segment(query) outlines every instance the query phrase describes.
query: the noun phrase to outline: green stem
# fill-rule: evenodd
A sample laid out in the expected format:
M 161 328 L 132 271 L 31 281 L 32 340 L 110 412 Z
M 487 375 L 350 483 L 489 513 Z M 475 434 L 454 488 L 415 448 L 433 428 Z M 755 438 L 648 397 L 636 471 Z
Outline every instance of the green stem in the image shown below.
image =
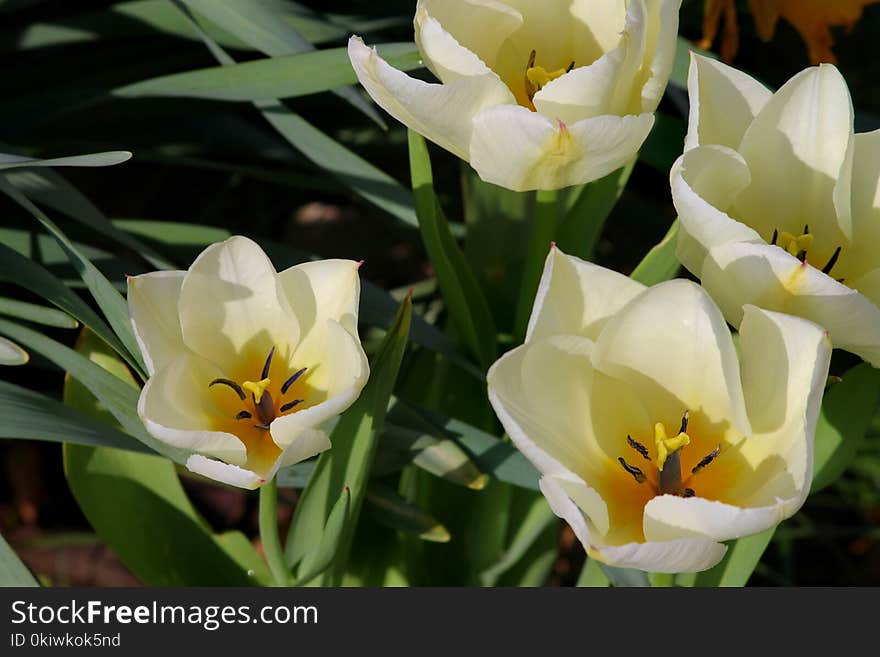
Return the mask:
M 260 489 L 259 508 L 259 524 L 261 540 L 269 567 L 275 581 L 275 586 L 285 586 L 289 584 L 289 572 L 286 566 L 283 549 L 281 544 L 277 519 L 277 481 L 275 476 Z
M 518 303 L 515 316 L 514 337 L 519 344 L 523 341 L 546 257 L 556 234 L 558 207 L 558 192 L 554 190 L 539 190 L 536 197 L 536 210 L 524 268 Z

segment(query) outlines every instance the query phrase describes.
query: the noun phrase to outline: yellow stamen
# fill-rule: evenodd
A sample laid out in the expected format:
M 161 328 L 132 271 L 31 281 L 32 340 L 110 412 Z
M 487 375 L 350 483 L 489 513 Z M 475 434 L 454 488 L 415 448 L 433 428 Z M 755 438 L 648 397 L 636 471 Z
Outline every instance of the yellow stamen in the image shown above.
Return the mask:
M 256 402 L 259 403 L 266 389 L 270 384 L 271 382 L 269 378 L 265 378 L 258 382 L 246 381 L 242 384 L 242 388 L 252 393 Z
M 655 443 L 657 450 L 657 464 L 658 470 L 662 471 L 667 458 L 672 454 L 683 447 L 690 444 L 690 438 L 686 433 L 682 432 L 672 438 L 668 437 L 664 424 L 659 422 L 655 424 Z
M 574 62 L 567 68 L 561 68 L 554 71 L 548 71 L 542 66 L 535 66 L 536 51 L 532 50 L 527 64 L 525 78 L 525 84 L 526 92 L 529 102 L 531 102 L 535 94 L 550 82 L 560 77 L 569 71 L 574 67 Z
M 800 253 L 808 251 L 813 242 L 814 235 L 806 233 L 797 236 L 785 231 L 780 232 L 777 244 L 791 255 L 796 256 Z

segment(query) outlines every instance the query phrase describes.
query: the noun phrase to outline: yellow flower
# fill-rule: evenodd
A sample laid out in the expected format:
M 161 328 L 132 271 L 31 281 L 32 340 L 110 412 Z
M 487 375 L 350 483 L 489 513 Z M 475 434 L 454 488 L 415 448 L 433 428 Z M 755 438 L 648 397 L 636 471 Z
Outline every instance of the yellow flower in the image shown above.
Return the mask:
M 186 467 L 197 473 L 241 488 L 256 488 L 272 478 L 280 467 L 309 458 L 331 447 L 319 425 L 345 410 L 356 399 L 368 378 L 368 363 L 356 333 L 360 287 L 357 263 L 345 260 L 322 260 L 298 265 L 278 273 L 259 246 L 247 238 L 237 236 L 207 247 L 187 271 L 161 271 L 128 278 L 128 298 L 131 321 L 150 376 L 139 398 L 138 413 L 151 435 L 173 446 L 193 450 Z
M 805 501 L 812 477 L 812 444 L 832 347 L 821 327 L 802 319 L 748 306 L 740 334 L 740 358 L 721 313 L 703 289 L 690 281 L 676 280 L 648 288 L 624 276 L 566 255 L 554 247 L 548 257 L 530 321 L 526 344 L 504 355 L 488 372 L 489 400 L 512 440 L 541 473 L 540 487 L 555 513 L 568 522 L 591 557 L 613 565 L 659 572 L 691 572 L 709 568 L 720 560 L 726 548 L 719 542 L 761 532 L 795 513 Z
M 754 16 L 759 37 L 766 43 L 773 38 L 780 17 L 791 23 L 801 35 L 808 48 L 810 60 L 814 63 L 835 63 L 836 59 L 831 49 L 834 43 L 830 28 L 844 25 L 848 31 L 861 18 L 864 7 L 880 0 L 750 0 L 749 5 Z M 704 17 L 703 38 L 700 47 L 709 48 L 715 40 L 721 19 L 724 15 L 724 26 L 721 49 L 722 58 L 728 62 L 733 61 L 738 49 L 738 26 L 735 0 L 706 0 Z
M 653 114 L 666 86 L 674 58 L 680 0 L 610 0 L 599 3 L 588 0 L 548 0 L 540 3 L 523 0 L 419 0 L 414 21 L 416 41 L 426 65 L 442 84 L 428 84 L 394 69 L 357 36 L 349 40 L 349 57 L 361 83 L 376 102 L 399 121 L 467 161 L 484 180 L 513 190 L 554 189 L 595 180 L 624 165 L 635 155 L 653 126 Z
M 880 132 L 855 134 L 852 103 L 844 79 L 832 64 L 803 70 L 773 94 L 752 78 L 719 62 L 694 55 L 688 79 L 691 108 L 684 152 L 671 171 L 672 196 L 682 224 L 676 253 L 683 265 L 698 277 L 734 327 L 741 323 L 745 303 L 801 316 L 827 328 L 835 346 L 855 353 L 876 366 L 880 366 L 880 203 Z

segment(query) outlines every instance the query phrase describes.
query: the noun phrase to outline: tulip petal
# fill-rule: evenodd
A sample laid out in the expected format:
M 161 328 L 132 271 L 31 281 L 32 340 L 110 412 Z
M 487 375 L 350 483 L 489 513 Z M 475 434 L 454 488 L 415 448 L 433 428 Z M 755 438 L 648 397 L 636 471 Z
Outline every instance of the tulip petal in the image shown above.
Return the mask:
M 212 361 L 225 370 L 227 376 L 232 375 L 244 362 L 261 364 L 273 347 L 280 353 L 289 353 L 299 340 L 299 328 L 286 299 L 271 261 L 256 243 L 244 237 L 237 236 L 206 248 L 193 263 L 185 276 L 180 292 L 179 311 L 183 340 L 192 351 Z
M 212 380 L 223 377 L 223 373 L 208 361 L 192 353 L 184 352 L 150 377 L 141 392 L 138 404 L 138 414 L 150 434 L 170 445 L 203 453 L 234 463 L 244 464 L 247 457 L 245 446 L 238 437 L 226 432 L 209 430 L 219 416 L 218 409 L 209 393 L 209 385 Z
M 327 320 L 331 319 L 341 324 L 352 335 L 357 335 L 357 328 L 360 293 L 360 283 L 358 273 L 359 263 L 351 260 L 335 259 L 327 259 L 303 263 L 289 268 L 278 274 L 280 285 L 297 320 L 304 340 L 314 328 L 323 329 Z
M 314 428 L 347 409 L 357 398 L 366 383 L 369 373 L 369 365 L 359 340 L 336 321 L 327 319 L 324 333 L 314 332 L 316 339 L 306 340 L 294 354 L 293 361 L 300 367 L 308 367 L 307 382 L 312 395 L 305 398 L 302 409 L 276 418 L 270 428 L 273 439 L 278 446 L 284 448 L 291 444 L 304 430 Z
M 349 57 L 359 80 L 375 102 L 402 123 L 467 161 L 472 129 L 472 118 L 482 109 L 505 103 L 515 103 L 514 98 L 507 86 L 493 73 L 462 78 L 449 84 L 430 84 L 411 77 L 387 64 L 374 49 L 367 47 L 359 37 L 351 37 L 348 46 Z
M 880 130 L 871 132 L 856 134 L 854 138 L 854 154 L 852 168 L 851 195 L 852 242 L 841 260 L 844 272 L 848 279 L 860 278 L 878 267 L 878 244 L 880 244 Z M 880 302 L 880 296 L 871 296 L 876 302 Z
M 605 325 L 593 351 L 593 364 L 599 370 L 617 379 L 628 383 L 639 393 L 653 418 L 671 426 L 680 421 L 683 410 L 702 411 L 710 422 L 730 422 L 735 429 L 746 435 L 751 433 L 741 386 L 738 358 L 726 322 L 706 291 L 690 281 L 676 280 L 656 285 L 634 299 Z
M 611 102 L 625 57 L 625 48 L 621 45 L 588 66 L 581 66 L 548 83 L 534 96 L 533 101 L 538 112 L 544 116 L 568 124 L 584 119 L 611 113 Z
M 187 468 L 192 472 L 225 484 L 249 490 L 255 489 L 266 483 L 266 478 L 248 469 L 206 457 L 199 454 L 193 454 L 188 459 L 186 463 Z
M 671 171 L 671 185 L 673 200 L 678 213 L 681 227 L 676 248 L 676 256 L 686 268 L 698 277 L 702 277 L 702 268 L 708 252 L 714 246 L 732 241 L 751 242 L 763 242 L 761 236 L 752 228 L 731 218 L 726 212 L 740 191 L 746 188 L 750 181 L 749 170 L 739 154 L 725 147 L 717 146 L 701 146 L 688 151 L 677 160 Z
M 536 296 L 526 335 L 526 342 L 555 335 L 568 334 L 596 340 L 606 322 L 632 299 L 646 290 L 645 286 L 624 275 L 568 255 L 553 246 L 548 254 Z
M 583 41 L 591 45 L 590 51 L 583 53 L 596 52 L 608 52 L 614 49 L 620 42 L 626 19 L 626 0 L 610 0 L 598 3 L 593 0 L 572 0 L 570 8 L 571 14 L 582 27 L 578 29 L 576 25 L 575 48 L 579 47 Z
M 474 129 L 470 149 L 470 162 L 483 180 L 516 191 L 540 189 L 555 189 L 596 180 L 624 165 L 635 155 L 652 128 L 654 119 L 651 114 L 632 116 L 602 116 L 583 120 L 570 125 L 550 120 L 521 106 L 501 105 L 483 110 L 473 118 Z
M 186 348 L 183 343 L 178 312 L 178 302 L 182 283 L 185 275 L 184 271 L 158 271 L 128 278 L 128 288 L 127 297 L 131 323 L 149 374 L 153 375 L 155 371 L 163 367 Z
M 677 45 L 677 39 L 671 37 L 678 34 L 680 0 L 650 0 L 646 2 L 647 12 L 646 18 L 648 27 L 646 36 L 645 59 L 650 59 L 647 79 L 641 89 L 641 102 L 638 112 L 653 112 L 659 104 L 665 91 L 673 67 Z M 644 76 L 644 68 L 639 72 Z
M 540 479 L 540 489 L 554 513 L 567 522 L 590 557 L 614 566 L 641 569 L 646 571 L 667 573 L 696 572 L 707 569 L 719 562 L 726 551 L 726 547 L 709 538 L 697 537 L 660 542 L 632 543 L 616 546 L 603 545 L 594 534 L 592 523 L 579 505 L 575 503 L 558 477 L 545 476 Z
M 698 497 L 684 498 L 671 495 L 654 497 L 646 506 L 644 519 L 645 534 L 649 541 L 670 541 L 685 537 L 704 536 L 717 541 L 725 541 L 758 533 L 775 526 L 798 510 L 781 501 L 778 505 L 753 508 L 743 508 Z
M 687 135 L 685 141 L 685 152 L 698 146 L 712 144 L 725 146 L 734 150 L 738 149 L 746 130 L 760 111 L 772 97 L 772 92 L 748 75 L 719 61 L 692 52 L 688 77 L 688 89 L 690 101 L 690 110 Z
M 519 12 L 503 3 L 492 0 L 419 0 L 414 20 L 416 43 L 429 69 L 445 84 L 461 78 L 488 73 L 490 67 L 494 66 L 501 45 L 523 25 L 523 17 Z
M 859 292 L 838 282 L 810 265 L 801 262 L 780 248 L 764 244 L 727 243 L 711 250 L 702 269 L 701 279 L 703 285 L 713 297 L 729 322 L 738 327 L 742 319 L 744 305 L 749 304 L 806 318 L 827 329 L 835 346 L 853 352 L 876 366 L 880 364 L 880 308 Z
M 847 242 L 852 230 L 844 221 L 839 224 L 835 205 L 836 182 L 845 164 L 853 133 L 853 109 L 846 83 L 836 68 L 830 64 L 804 70 L 789 80 L 767 103 L 745 133 L 739 151 L 747 163 L 752 176 L 751 184 L 741 192 L 736 202 L 737 213 L 748 221 L 758 217 L 770 217 L 779 230 L 799 235 L 807 224 L 815 237 L 813 249 L 818 257 L 827 259 L 837 245 Z
M 278 462 L 278 467 L 284 467 L 295 464 L 308 459 L 321 453 L 331 448 L 331 443 L 326 432 L 318 429 L 308 429 L 300 432 L 293 441 L 290 442 L 283 452 Z

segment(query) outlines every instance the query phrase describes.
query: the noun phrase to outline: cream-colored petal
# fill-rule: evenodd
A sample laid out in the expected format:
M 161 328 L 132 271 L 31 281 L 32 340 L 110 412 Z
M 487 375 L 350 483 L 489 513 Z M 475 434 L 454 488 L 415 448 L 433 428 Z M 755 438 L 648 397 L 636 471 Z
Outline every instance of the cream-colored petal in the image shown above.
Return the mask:
M 261 486 L 267 482 L 266 478 L 248 469 L 203 456 L 195 453 L 189 457 L 186 463 L 187 468 L 194 473 L 225 484 L 245 489 L 252 490 Z
M 739 476 L 729 492 L 729 499 L 746 506 L 769 506 L 784 498 L 786 512 L 794 513 L 806 499 L 813 473 L 813 445 L 815 430 L 828 373 L 831 354 L 831 342 L 825 330 L 817 324 L 798 317 L 746 306 L 740 332 L 744 392 L 754 433 L 738 449 L 751 474 Z
M 589 550 L 595 541 L 590 522 L 583 512 L 553 477 L 543 476 L 539 481 L 539 487 L 554 514 L 566 522 L 584 547 Z
M 308 429 L 300 432 L 294 439 L 289 442 L 288 446 L 284 449 L 275 469 L 292 465 L 308 459 L 321 453 L 331 448 L 331 443 L 326 432 L 319 429 Z
M 651 287 L 628 304 L 604 325 L 591 357 L 595 368 L 619 380 L 627 382 L 640 393 L 654 418 L 671 426 L 678 422 L 683 411 L 701 412 L 713 423 L 729 423 L 737 430 L 746 435 L 751 433 L 744 402 L 737 356 L 727 325 L 718 308 L 704 290 L 690 281 L 674 280 Z
M 635 568 L 650 572 L 669 573 L 679 573 L 698 572 L 709 569 L 722 559 L 726 551 L 726 546 L 708 538 L 694 537 L 667 541 L 657 541 L 641 543 L 630 543 L 619 546 L 600 546 L 593 548 L 586 548 L 589 556 L 610 565 L 626 568 Z
M 579 477 L 570 472 L 562 470 L 549 474 L 545 473 L 542 479 L 551 480 L 564 491 L 567 495 L 589 519 L 598 536 L 605 536 L 610 531 L 610 521 L 608 507 L 599 493 L 594 489 L 590 487 Z
M 649 35 L 651 28 L 649 24 L 649 10 L 646 0 L 632 0 L 628 3 L 621 45 L 624 55 L 623 61 L 620 66 L 617 84 L 609 108 L 610 113 L 622 116 L 630 114 L 642 114 L 642 101 L 643 82 L 647 80 L 646 62 L 649 57 Z M 647 111 L 652 112 L 653 108 Z
M 210 455 L 231 463 L 244 464 L 247 456 L 245 446 L 239 438 L 229 433 L 211 430 L 219 411 L 209 392 L 209 383 L 215 379 L 223 377 L 223 373 L 208 361 L 194 354 L 185 352 L 177 357 L 149 378 L 140 394 L 138 405 L 138 415 L 151 435 L 170 445 Z
M 645 61 L 639 77 L 646 79 L 641 89 L 641 103 L 637 112 L 653 112 L 659 104 L 665 91 L 673 66 L 678 42 L 679 10 L 682 0 L 650 0 L 646 1 L 648 28 L 646 36 Z
M 856 134 L 854 138 L 854 153 L 852 170 L 851 191 L 852 242 L 841 260 L 842 271 L 850 279 L 860 278 L 880 266 L 877 246 L 880 242 L 880 130 L 871 132 Z M 876 302 L 880 302 L 880 297 L 872 297 Z
M 445 84 L 461 78 L 486 74 L 495 62 L 498 51 L 506 39 L 522 26 L 522 17 L 518 12 L 502 3 L 490 0 L 419 0 L 414 18 L 415 40 L 428 68 Z
M 359 80 L 375 102 L 402 123 L 467 161 L 472 129 L 472 118 L 482 109 L 505 103 L 515 103 L 514 98 L 507 86 L 493 73 L 465 77 L 448 84 L 430 84 L 411 77 L 387 64 L 374 49 L 367 47 L 359 37 L 351 37 L 348 46 L 349 57 Z
M 526 342 L 554 335 L 569 334 L 596 340 L 604 324 L 627 303 L 645 290 L 645 286 L 624 275 L 568 255 L 553 245 L 548 254 L 536 296 L 526 335 Z
M 575 48 L 583 47 L 579 44 L 586 42 L 591 46 L 589 50 L 580 52 L 575 52 L 575 56 L 587 56 L 596 51 L 604 53 L 612 50 L 620 43 L 625 24 L 626 14 L 626 0 L 609 0 L 597 3 L 593 0 L 572 0 L 570 7 L 571 14 L 582 27 L 576 26 L 576 33 Z
M 327 259 L 303 263 L 289 268 L 279 273 L 279 282 L 290 306 L 298 321 L 303 339 L 316 327 L 322 331 L 327 320 L 331 319 L 339 323 L 352 335 L 357 336 L 357 328 L 360 294 L 359 263 L 351 260 L 337 259 Z
M 846 162 L 850 142 L 853 136 L 853 110 L 846 82 L 832 64 L 806 70 L 792 78 L 767 103 L 746 131 L 739 149 L 751 172 L 751 183 L 736 199 L 736 215 L 751 223 L 761 217 L 768 217 L 779 230 L 799 235 L 807 224 L 815 239 L 811 255 L 826 261 L 838 245 L 846 242 L 850 231 L 848 226 L 840 224 L 834 202 L 836 182 Z
M 592 181 L 602 177 L 626 164 L 636 154 L 652 128 L 654 119 L 650 114 L 623 117 L 605 116 L 582 120 L 570 125 L 556 122 L 520 106 L 501 105 L 486 109 L 475 116 L 470 152 L 470 163 L 483 180 L 516 191 L 543 189 L 556 189 Z
M 625 56 L 625 47 L 620 46 L 588 66 L 579 67 L 548 83 L 534 96 L 533 101 L 538 112 L 553 120 L 569 124 L 585 119 L 612 113 L 611 105 Z
M 744 242 L 764 242 L 755 230 L 731 218 L 726 212 L 739 192 L 747 187 L 750 181 L 749 171 L 739 154 L 725 147 L 717 146 L 703 146 L 691 150 L 680 157 L 673 166 L 670 174 L 673 202 L 679 215 L 680 229 L 676 249 L 676 254 L 681 263 L 696 276 L 702 276 L 702 268 L 709 250 L 717 245 L 733 241 Z
M 180 289 L 179 312 L 183 341 L 192 351 L 212 361 L 231 374 L 244 362 L 262 363 L 273 347 L 280 353 L 289 353 L 300 339 L 300 329 L 285 297 L 271 261 L 256 243 L 244 237 L 237 236 L 206 248 L 189 268 Z
M 574 336 L 554 336 L 542 340 L 532 341 L 505 354 L 490 369 L 487 375 L 489 399 L 504 428 L 519 450 L 543 473 L 554 473 L 564 469 L 573 473 L 590 484 L 589 474 L 602 467 L 605 456 L 591 435 L 590 406 L 590 390 L 593 378 L 590 357 L 592 341 Z
M 810 265 L 801 262 L 780 248 L 763 244 L 728 243 L 714 248 L 707 258 L 702 270 L 702 283 L 719 305 L 728 321 L 737 327 L 742 320 L 743 306 L 749 304 L 806 318 L 827 329 L 835 346 L 853 352 L 875 365 L 880 365 L 880 309 L 862 294 L 838 282 Z
M 499 49 L 506 40 L 523 25 L 523 16 L 505 3 L 494 0 L 419 0 L 414 20 L 416 42 L 429 68 L 445 83 L 457 77 L 475 75 L 478 67 L 462 50 L 468 51 L 489 68 L 495 65 Z M 437 26 L 457 44 L 457 48 L 437 30 Z M 432 21 L 437 25 L 431 26 Z
M 687 537 L 704 536 L 719 542 L 756 534 L 776 525 L 796 511 L 789 503 L 782 501 L 772 506 L 744 508 L 696 497 L 686 498 L 669 495 L 654 497 L 646 506 L 644 520 L 645 537 L 650 541 L 669 541 Z
M 685 152 L 701 145 L 720 145 L 737 150 L 748 127 L 772 96 L 772 92 L 747 74 L 716 60 L 691 52 L 688 80 L 690 107 L 687 135 L 685 141 Z
M 178 312 L 178 302 L 182 283 L 185 275 L 184 271 L 159 271 L 127 278 L 127 296 L 130 320 L 149 374 L 151 375 L 186 349 L 183 343 Z
M 303 430 L 314 428 L 345 411 L 357 398 L 367 381 L 369 374 L 369 364 L 360 342 L 337 322 L 327 319 L 324 331 L 316 331 L 311 334 L 315 338 L 304 341 L 292 358 L 297 367 L 306 367 L 308 373 L 306 377 L 310 392 L 305 398 L 304 409 L 275 418 L 270 428 L 272 437 L 276 444 L 283 448 L 291 444 Z

